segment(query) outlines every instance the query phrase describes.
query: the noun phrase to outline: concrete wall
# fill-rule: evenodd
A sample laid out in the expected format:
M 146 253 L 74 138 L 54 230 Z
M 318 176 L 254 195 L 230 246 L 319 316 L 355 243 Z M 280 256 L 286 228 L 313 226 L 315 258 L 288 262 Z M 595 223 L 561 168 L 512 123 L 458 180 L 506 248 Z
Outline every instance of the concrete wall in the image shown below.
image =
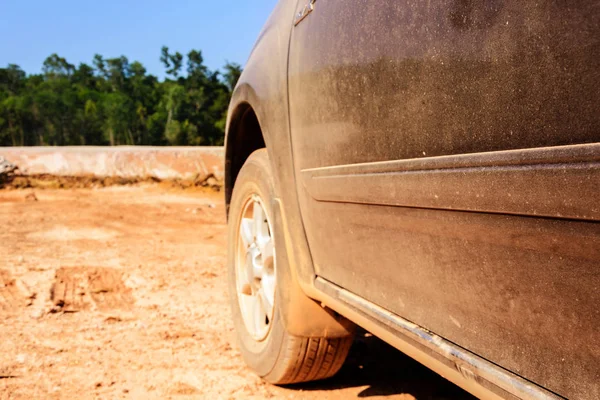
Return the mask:
M 17 165 L 22 173 L 29 174 L 49 174 L 67 176 L 95 175 L 101 177 L 111 176 L 128 177 L 155 177 L 161 179 L 179 178 L 184 179 L 212 173 L 219 179 L 223 179 L 223 167 L 224 149 L 220 147 L 156 147 L 134 146 L 106 147 L 87 147 L 8 147 L 0 148 L 0 156 Z

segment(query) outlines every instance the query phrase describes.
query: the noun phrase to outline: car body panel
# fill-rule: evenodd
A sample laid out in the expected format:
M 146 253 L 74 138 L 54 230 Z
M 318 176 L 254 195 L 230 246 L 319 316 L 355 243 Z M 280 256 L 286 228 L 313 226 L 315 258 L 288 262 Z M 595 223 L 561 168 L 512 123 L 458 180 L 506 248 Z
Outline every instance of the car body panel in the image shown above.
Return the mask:
M 293 155 L 300 205 L 316 274 L 348 291 L 437 334 L 564 397 L 590 399 L 600 398 L 600 335 L 597 324 L 600 280 L 599 168 L 600 150 L 600 8 L 596 1 L 565 2 L 479 1 L 317 1 L 312 12 L 293 29 L 290 48 L 289 97 Z M 306 5 L 301 0 L 295 10 L 300 13 Z
M 229 108 L 225 142 L 226 146 L 226 202 L 228 203 L 235 181 L 235 174 L 231 173 L 232 163 L 238 155 L 234 154 L 236 142 L 245 140 L 236 136 L 236 125 L 248 107 L 256 114 L 274 171 L 276 190 L 282 200 L 283 210 L 290 226 L 290 233 L 297 247 L 298 265 L 311 265 L 309 252 L 307 246 L 296 193 L 289 125 L 288 92 L 287 83 L 288 51 L 296 0 L 283 0 L 278 2 L 276 7 L 267 21 L 258 38 L 232 96 Z M 314 276 L 314 271 L 307 269 L 302 275 L 302 281 L 311 282 Z
M 599 6 L 596 0 L 586 0 L 577 2 L 498 0 L 451 0 L 431 1 L 352 0 L 343 2 L 318 1 L 313 12 L 293 30 L 290 58 L 290 97 L 292 130 L 299 169 L 360 163 L 598 142 L 598 127 L 600 123 L 600 77 Z
M 285 228 L 285 251 L 293 270 L 287 280 L 299 284 L 284 295 L 286 326 L 299 336 L 343 334 L 344 327 L 329 312 L 308 322 L 305 303 L 309 296 L 338 311 L 479 397 L 548 398 L 546 391 L 524 384 L 502 393 L 487 389 L 490 381 L 510 383 L 514 373 L 567 397 L 585 399 L 600 398 L 598 315 L 599 260 L 598 173 L 600 51 L 599 38 L 600 16 L 598 2 L 520 2 L 513 0 L 398 1 L 380 0 L 316 1 L 313 11 L 294 27 L 295 14 L 306 8 L 308 0 L 280 0 L 260 35 L 232 99 L 228 118 L 226 144 L 226 199 L 230 196 L 236 178 L 235 165 L 245 158 L 239 126 L 249 108 L 256 114 L 275 174 L 277 214 Z M 452 347 L 438 347 L 449 362 L 432 361 L 428 351 L 404 343 L 401 324 L 419 324 L 415 332 L 430 333 Z M 471 352 L 484 358 L 499 380 L 463 362 Z M 340 300 L 341 294 L 354 301 L 354 308 Z

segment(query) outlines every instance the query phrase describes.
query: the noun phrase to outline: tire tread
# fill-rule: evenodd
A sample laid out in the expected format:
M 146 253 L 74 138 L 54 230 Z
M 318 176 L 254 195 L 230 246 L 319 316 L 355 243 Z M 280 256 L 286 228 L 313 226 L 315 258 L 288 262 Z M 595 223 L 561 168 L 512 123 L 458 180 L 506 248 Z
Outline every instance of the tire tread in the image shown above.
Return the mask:
M 290 337 L 288 343 L 287 350 L 283 356 L 283 362 L 285 371 L 279 379 L 275 379 L 277 384 L 291 384 L 325 379 L 333 376 L 340 370 L 346 358 L 352 343 L 352 337 L 337 338 L 333 339 L 323 338 L 312 338 Z

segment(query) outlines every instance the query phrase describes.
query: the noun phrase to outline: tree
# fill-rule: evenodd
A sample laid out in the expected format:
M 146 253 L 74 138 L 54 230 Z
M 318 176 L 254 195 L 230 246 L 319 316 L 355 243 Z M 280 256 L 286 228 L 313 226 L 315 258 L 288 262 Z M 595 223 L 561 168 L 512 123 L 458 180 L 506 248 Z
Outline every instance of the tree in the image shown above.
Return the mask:
M 223 75 L 218 71 L 212 71 L 206 66 L 200 49 L 188 51 L 186 59 L 178 52 L 171 53 L 166 46 L 161 49 L 160 59 L 165 66 L 168 78 L 162 81 L 149 74 L 143 65 L 126 57 L 106 58 L 96 53 L 91 64 L 81 63 L 76 67 L 61 56 L 53 54 L 44 61 L 41 74 L 28 75 L 13 63 L 0 70 L 0 145 L 110 145 L 133 144 L 164 145 L 222 145 L 229 98 L 241 73 L 241 67 L 234 63 L 226 63 Z
M 201 76 L 206 76 L 208 72 L 207 66 L 204 66 L 204 60 L 201 51 L 197 50 L 191 50 L 188 54 L 187 68 L 188 76 L 191 78 Z
M 242 68 L 239 64 L 227 62 L 224 67 L 225 71 L 223 75 L 226 84 L 230 92 L 234 92 L 233 91 L 242 73 Z
M 167 46 L 163 46 L 161 50 L 161 55 L 160 60 L 165 65 L 166 71 L 168 75 L 172 75 L 176 79 L 180 72 L 182 67 L 183 57 L 179 52 L 172 54 L 169 53 L 169 49 Z
M 176 114 L 185 98 L 185 92 L 184 88 L 176 83 L 170 83 L 166 88 L 165 95 L 162 103 L 167 113 L 167 119 L 165 127 L 165 138 L 173 145 L 180 144 L 179 132 L 180 134 L 179 123 L 173 116 Z
M 106 74 L 105 64 L 104 60 L 102 56 L 98 54 L 94 54 L 93 64 L 94 66 L 98 75 L 103 76 L 107 75 Z
M 44 61 L 42 71 L 43 69 L 44 74 L 50 78 L 54 78 L 72 75 L 75 70 L 74 65 L 68 63 L 65 58 L 60 57 L 56 54 L 53 54 Z
M 134 141 L 129 125 L 129 120 L 132 116 L 132 109 L 130 99 L 122 93 L 118 92 L 114 92 L 105 94 L 102 99 L 102 108 L 104 115 L 104 129 L 105 137 L 109 142 L 111 146 L 127 144 L 132 145 Z
M 25 72 L 17 65 L 13 64 L 9 64 L 7 68 L 3 69 L 0 69 L 0 90 L 3 90 L 11 94 L 15 94 L 19 92 L 23 85 L 24 80 L 26 76 Z
M 127 58 L 123 56 L 122 57 L 109 59 L 105 60 L 105 75 L 112 87 L 112 91 L 122 91 L 122 92 L 126 90 L 126 84 L 130 74 L 130 69 L 129 62 Z

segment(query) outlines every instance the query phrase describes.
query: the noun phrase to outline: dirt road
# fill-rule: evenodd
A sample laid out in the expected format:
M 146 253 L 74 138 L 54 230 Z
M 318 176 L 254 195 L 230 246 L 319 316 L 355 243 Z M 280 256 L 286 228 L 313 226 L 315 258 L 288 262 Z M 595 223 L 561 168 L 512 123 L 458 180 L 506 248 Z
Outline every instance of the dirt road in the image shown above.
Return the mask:
M 274 387 L 263 383 L 244 366 L 237 351 L 230 321 L 225 282 L 225 226 L 222 194 L 167 188 L 155 184 L 91 189 L 47 190 L 0 190 L 0 399 L 230 399 L 288 398 L 293 399 L 342 399 L 362 397 L 402 399 L 468 399 L 465 393 L 376 339 L 364 337 L 356 341 L 349 360 L 337 377 L 328 381 L 289 388 Z

